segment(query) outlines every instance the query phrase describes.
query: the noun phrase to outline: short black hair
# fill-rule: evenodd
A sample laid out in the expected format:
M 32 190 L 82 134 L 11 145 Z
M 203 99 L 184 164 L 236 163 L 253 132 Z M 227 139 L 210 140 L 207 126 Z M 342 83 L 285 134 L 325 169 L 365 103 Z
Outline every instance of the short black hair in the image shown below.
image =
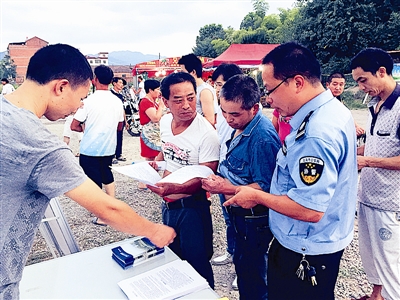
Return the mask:
M 243 74 L 242 70 L 235 64 L 222 63 L 216 68 L 212 75 L 212 80 L 215 81 L 221 74 L 222 76 L 224 81 L 226 81 L 232 77 L 233 76 L 239 74 Z
M 222 88 L 219 96 L 227 101 L 231 101 L 237 103 L 241 103 L 241 108 L 246 110 L 250 110 L 255 104 L 260 102 L 261 93 L 259 88 L 255 80 L 249 76 L 243 74 L 239 74 L 233 76 L 226 82 Z
M 282 80 L 293 77 L 296 75 L 301 75 L 313 84 L 321 82 L 321 70 L 319 62 L 311 51 L 305 47 L 295 42 L 290 42 L 279 45 L 275 48 L 264 57 L 261 64 L 272 64 L 274 69 L 274 77 L 277 79 Z
M 374 76 L 380 67 L 385 67 L 387 75 L 392 75 L 393 67 L 393 60 L 391 56 L 385 51 L 379 48 L 368 48 L 360 51 L 351 61 L 351 69 L 353 70 L 359 67 L 363 69 L 366 72 L 371 72 Z
M 112 83 L 116 83 L 120 80 L 121 80 L 124 86 L 125 86 L 127 82 L 126 81 L 124 78 L 120 77 L 113 77 L 112 82 Z
M 154 90 L 160 87 L 160 82 L 157 80 L 153 79 L 149 79 L 144 82 L 144 88 L 146 93 L 149 93 L 150 89 L 153 90 Z
M 108 85 L 112 82 L 113 78 L 113 72 L 111 68 L 105 65 L 99 65 L 94 69 L 94 73 L 96 77 L 101 84 Z
M 202 76 L 202 65 L 201 61 L 195 54 L 191 53 L 183 56 L 178 60 L 178 64 L 186 66 L 185 67 L 185 68 L 189 73 L 193 71 L 193 69 L 196 73 L 196 76 L 199 78 L 203 77 Z
M 88 82 L 87 81 L 93 79 L 93 72 L 85 56 L 77 49 L 69 45 L 63 44 L 55 44 L 46 46 L 38 50 L 31 58 L 28 65 L 26 76 L 27 79 L 35 82 L 43 86 L 53 80 L 60 79 L 68 79 L 72 89 L 74 89 Z
M 170 86 L 176 84 L 186 82 L 190 82 L 193 86 L 195 94 L 196 92 L 196 83 L 194 78 L 190 74 L 183 72 L 176 72 L 178 73 L 173 73 L 164 78 L 161 83 L 161 92 L 163 97 L 168 100 L 170 96 Z
M 327 83 L 331 83 L 333 78 L 338 78 L 345 79 L 345 78 L 344 74 L 343 74 L 339 72 L 335 72 L 333 73 L 328 77 L 327 82 Z
M 2 78 L 1 81 L 4 82 L 9 83 L 9 80 L 6 78 Z

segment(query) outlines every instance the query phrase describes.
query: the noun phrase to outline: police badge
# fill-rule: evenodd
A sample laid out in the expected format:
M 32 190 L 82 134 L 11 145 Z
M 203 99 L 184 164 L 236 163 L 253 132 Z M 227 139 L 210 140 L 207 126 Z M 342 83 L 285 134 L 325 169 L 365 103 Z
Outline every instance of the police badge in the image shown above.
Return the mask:
M 309 186 L 314 184 L 320 179 L 324 166 L 324 161 L 321 159 L 314 157 L 302 157 L 299 161 L 299 167 L 300 177 L 303 183 Z

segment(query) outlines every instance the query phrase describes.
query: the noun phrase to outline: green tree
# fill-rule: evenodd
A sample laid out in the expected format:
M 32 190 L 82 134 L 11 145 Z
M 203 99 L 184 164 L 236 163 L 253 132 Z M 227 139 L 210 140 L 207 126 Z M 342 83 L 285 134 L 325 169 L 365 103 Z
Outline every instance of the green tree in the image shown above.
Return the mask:
M 296 7 L 292 9 L 287 9 L 281 8 L 277 9 L 280 11 L 279 16 L 281 25 L 277 27 L 274 31 L 274 42 L 277 43 L 282 43 L 294 40 L 296 24 L 299 20 L 299 9 L 300 8 Z
M 252 0 L 253 5 L 253 9 L 254 11 L 259 17 L 264 18 L 264 17 L 269 9 L 269 4 L 264 0 Z
M 217 39 L 215 41 L 214 39 L 211 43 L 217 55 L 218 56 L 224 52 L 230 45 L 227 40 Z
M 261 18 L 260 15 L 255 12 L 251 12 L 246 15 L 242 21 L 240 27 L 241 31 L 239 34 L 240 37 L 236 36 L 236 42 L 241 43 L 283 43 L 294 39 L 294 25 L 299 15 L 299 8 L 287 9 L 279 8 L 280 14 L 274 14 L 266 15 Z M 244 29 L 247 32 L 243 32 Z
M 232 44 L 242 44 L 259 43 L 263 44 L 270 43 L 282 43 L 288 41 L 293 40 L 295 20 L 299 17 L 299 8 L 289 9 L 281 9 L 279 14 L 265 15 L 269 8 L 268 3 L 263 0 L 252 1 L 254 11 L 248 13 L 243 19 L 239 31 L 229 26 L 227 29 L 223 29 L 221 25 L 212 24 L 204 26 L 199 30 L 199 34 L 196 38 L 196 45 L 193 49 L 194 54 L 199 56 L 216 57 L 226 50 Z
M 272 14 L 264 17 L 262 22 L 261 27 L 266 29 L 268 30 L 272 30 L 272 31 L 276 29 L 280 26 L 282 25 L 281 21 L 278 15 L 274 14 Z
M 258 29 L 250 31 L 248 31 L 241 37 L 240 44 L 268 44 L 269 42 L 268 31 L 262 28 L 258 28 Z
M 244 18 L 241 23 L 240 25 L 240 29 L 250 30 L 254 30 L 260 27 L 263 20 L 263 17 L 259 16 L 257 13 L 253 12 L 249 12 Z
M 266 43 L 280 43 L 282 42 L 282 38 L 279 30 L 282 26 L 282 24 L 279 15 L 275 14 L 272 14 L 265 16 L 261 25 L 261 28 L 265 31 Z
M 228 44 L 230 44 L 234 43 L 235 39 L 234 37 L 235 35 L 236 30 L 233 27 L 229 26 L 228 27 L 228 28 L 224 30 L 225 32 L 225 40 L 226 40 Z
M 217 56 L 217 53 L 213 47 L 212 42 L 214 40 L 220 39 L 223 40 L 225 39 L 225 32 L 221 24 L 211 24 L 207 25 L 199 29 L 199 34 L 196 38 L 196 46 L 192 49 L 194 54 L 198 56 L 203 56 L 215 58 Z
M 351 58 L 362 49 L 368 47 L 379 47 L 385 50 L 392 50 L 397 49 L 400 45 L 400 37 L 398 33 L 400 30 L 400 19 L 399 15 L 400 5 L 400 0 L 321 0 L 317 1 L 305 0 L 297 0 L 300 7 L 299 16 L 294 23 L 295 26 L 294 35 L 295 39 L 312 50 L 320 61 L 324 72 L 329 73 L 336 70 L 340 70 L 345 73 L 350 71 L 348 63 Z
M 7 53 L 0 62 L 0 78 L 16 79 L 16 67 L 13 61 Z

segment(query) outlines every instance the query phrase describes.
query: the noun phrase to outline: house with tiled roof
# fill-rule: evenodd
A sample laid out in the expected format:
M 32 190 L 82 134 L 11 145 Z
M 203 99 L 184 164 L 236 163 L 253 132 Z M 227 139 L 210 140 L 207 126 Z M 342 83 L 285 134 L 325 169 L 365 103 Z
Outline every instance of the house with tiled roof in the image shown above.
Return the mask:
M 133 80 L 132 69 L 130 66 L 124 65 L 110 65 L 109 67 L 113 70 L 115 78 L 116 77 L 120 77 L 126 80 L 129 85 L 133 84 Z

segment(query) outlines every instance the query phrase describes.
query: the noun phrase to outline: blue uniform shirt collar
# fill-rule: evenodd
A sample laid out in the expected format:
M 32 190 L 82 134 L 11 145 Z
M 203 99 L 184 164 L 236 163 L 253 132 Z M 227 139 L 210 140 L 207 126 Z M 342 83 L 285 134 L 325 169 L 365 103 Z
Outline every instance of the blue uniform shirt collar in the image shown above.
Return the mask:
M 297 130 L 300 126 L 303 121 L 310 111 L 314 111 L 320 107 L 321 106 L 333 99 L 334 99 L 332 92 L 328 89 L 311 100 L 303 105 L 293 116 L 289 122 L 293 130 Z

